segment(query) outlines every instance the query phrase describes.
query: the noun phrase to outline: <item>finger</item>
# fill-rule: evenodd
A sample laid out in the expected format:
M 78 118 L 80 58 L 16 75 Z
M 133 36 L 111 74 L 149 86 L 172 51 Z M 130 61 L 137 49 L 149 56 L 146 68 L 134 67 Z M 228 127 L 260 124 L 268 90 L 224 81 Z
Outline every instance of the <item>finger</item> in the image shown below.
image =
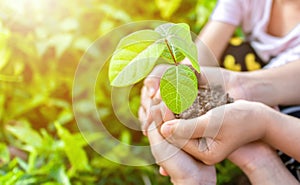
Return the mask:
M 143 122 L 143 130 L 145 130 L 145 134 L 147 133 L 146 131 L 148 126 L 152 123 L 153 119 L 153 116 L 152 118 L 150 110 L 153 105 L 156 105 L 160 103 L 162 101 L 158 99 L 153 99 L 148 96 L 147 93 L 147 88 L 145 86 L 142 88 L 141 105 L 144 110 L 145 114 L 146 115 L 144 115 L 146 119 L 145 118 L 145 122 Z
M 220 145 L 210 138 L 198 138 L 196 139 L 179 139 L 171 140 L 171 143 L 184 151 L 195 158 L 201 161 L 207 165 L 213 165 L 223 160 L 223 159 L 231 153 L 227 152 L 230 150 L 224 150 L 219 147 Z
M 153 76 L 148 76 L 144 81 L 144 85 L 147 89 L 147 95 L 152 98 L 155 94 L 156 92 L 159 88 L 160 78 Z
M 158 126 L 162 124 L 163 120 L 161 110 L 161 103 L 154 105 L 151 106 L 150 111 L 150 115 L 149 113 L 150 119 L 151 119 L 155 122 L 156 126 Z
M 160 173 L 164 175 L 169 175 L 173 177 L 177 177 L 180 179 L 185 179 L 187 175 L 203 175 L 204 179 L 208 177 L 207 175 L 211 174 L 215 175 L 214 168 L 212 167 L 208 167 L 212 170 L 207 171 L 206 166 L 201 163 L 199 163 L 192 157 L 188 155 L 184 152 L 175 146 L 167 142 L 158 132 L 157 128 L 153 122 L 149 127 L 148 134 L 149 142 L 150 140 L 151 151 L 155 159 L 157 164 L 161 165 Z M 198 173 L 194 173 L 193 169 L 199 169 L 199 165 L 203 173 L 199 174 Z M 213 178 L 208 178 L 211 179 Z
M 151 147 L 152 146 L 161 144 L 164 140 L 164 139 L 159 133 L 157 129 L 157 127 L 153 121 L 149 126 L 147 132 L 148 132 L 148 136 Z
M 160 92 L 160 89 L 158 89 L 155 94 L 153 98 L 153 99 L 157 101 L 161 101 L 162 100 Z
M 156 67 L 153 70 L 144 81 L 144 85 L 147 87 L 148 91 L 148 95 L 151 97 L 153 97 L 158 89 L 159 89 L 160 79 L 163 73 L 168 69 L 169 65 L 160 65 Z
M 159 169 L 159 173 L 164 176 L 169 176 L 169 175 L 166 170 L 162 167 L 160 165 Z
M 147 118 L 146 125 L 148 125 L 152 122 L 154 121 L 157 127 L 160 134 L 160 128 L 163 123 L 163 122 L 171 120 L 175 118 L 174 114 L 167 107 L 164 102 L 160 101 L 161 102 L 155 105 L 152 105 L 150 109 L 149 118 Z
M 147 127 L 148 129 L 149 125 L 147 125 L 147 116 L 143 107 L 140 107 L 138 111 L 139 119 L 139 120 L 141 124 L 141 129 L 144 135 L 147 136 Z
M 272 106 L 270 107 L 277 111 L 281 111 L 280 110 L 279 106 Z
M 147 130 L 149 126 L 153 121 L 155 122 L 157 126 L 160 126 L 162 123 L 164 119 L 170 119 L 174 117 L 173 113 L 169 110 L 165 110 L 163 109 L 167 109 L 164 103 L 160 101 L 158 101 L 152 100 L 151 103 L 149 113 L 146 112 L 143 107 L 140 107 L 139 112 L 139 118 L 142 124 L 142 128 L 144 136 L 145 135 L 147 135 Z
M 170 159 L 180 151 L 176 146 L 172 145 L 161 136 L 154 122 L 150 124 L 147 131 L 152 153 L 155 159 L 157 164 L 162 165 Z
M 141 106 L 143 106 L 143 107 L 146 111 L 147 114 L 149 111 L 149 110 L 151 103 L 151 98 L 148 94 L 147 92 L 147 88 L 144 86 L 143 85 L 141 92 Z
M 161 111 L 163 122 L 169 121 L 175 119 L 175 116 L 173 112 L 168 108 L 164 102 L 162 102 L 161 105 Z
M 207 128 L 207 124 L 208 122 L 206 114 L 201 116 L 193 119 L 186 120 L 180 119 L 168 121 L 163 124 L 161 128 L 161 132 L 164 137 L 168 138 L 170 137 L 179 139 L 184 138 L 184 139 L 199 138 L 204 136 L 205 129 Z

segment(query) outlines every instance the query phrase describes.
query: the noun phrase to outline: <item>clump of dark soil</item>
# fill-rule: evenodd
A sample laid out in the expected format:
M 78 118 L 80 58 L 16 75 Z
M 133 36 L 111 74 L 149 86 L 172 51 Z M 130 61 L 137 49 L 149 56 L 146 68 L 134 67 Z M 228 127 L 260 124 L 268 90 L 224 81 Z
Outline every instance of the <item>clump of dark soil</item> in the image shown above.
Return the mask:
M 179 114 L 175 114 L 175 117 L 179 119 L 190 119 L 201 116 L 210 110 L 214 108 L 225 104 L 234 102 L 234 99 L 230 97 L 228 93 L 225 92 L 221 85 L 212 84 L 208 85 L 201 85 L 201 74 L 196 71 L 191 65 L 186 65 L 188 66 L 193 70 L 197 78 L 198 82 L 198 95 L 196 99 L 190 108 Z
M 210 86 L 206 85 L 207 86 L 199 86 L 198 91 L 198 95 L 192 106 L 180 114 L 176 115 L 176 118 L 185 119 L 190 119 L 201 116 L 210 110 L 214 108 L 228 103 L 232 103 L 234 100 L 229 95 L 229 94 L 224 92 L 221 85 L 214 85 Z

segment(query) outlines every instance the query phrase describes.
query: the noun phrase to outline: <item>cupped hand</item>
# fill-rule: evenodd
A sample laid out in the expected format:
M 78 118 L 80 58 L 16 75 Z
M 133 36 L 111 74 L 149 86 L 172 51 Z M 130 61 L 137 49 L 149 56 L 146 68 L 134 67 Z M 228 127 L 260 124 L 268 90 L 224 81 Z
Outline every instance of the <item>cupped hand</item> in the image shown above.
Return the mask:
M 164 123 L 161 128 L 162 135 L 171 143 L 181 148 L 191 155 L 209 165 L 217 163 L 224 159 L 237 149 L 246 144 L 263 138 L 265 133 L 266 127 L 264 116 L 264 110 L 266 107 L 259 103 L 249 102 L 240 100 L 233 103 L 218 107 L 197 118 L 186 120 L 172 120 Z
M 150 109 L 153 104 L 157 104 L 161 101 L 160 90 L 159 92 L 160 81 L 161 77 L 164 72 L 164 71 L 168 69 L 169 65 L 157 65 L 153 70 L 147 77 L 144 81 L 144 86 L 142 87 L 141 94 L 141 104 L 139 113 L 139 117 L 142 123 L 141 127 L 144 135 L 147 135 L 147 129 L 152 122 L 154 117 L 150 113 Z M 144 114 L 145 111 L 145 116 Z
M 228 92 L 230 96 L 236 100 L 242 99 L 246 100 L 250 100 L 250 97 L 248 97 L 246 86 L 244 82 L 244 77 L 243 73 L 235 72 L 230 71 L 219 67 L 201 67 L 201 76 L 199 80 L 199 85 L 206 85 L 204 84 L 213 85 L 220 85 L 224 88 L 224 92 Z M 142 89 L 141 96 L 141 107 L 146 113 L 147 121 L 143 122 L 142 127 L 143 133 L 146 134 L 147 128 L 153 120 L 153 116 L 150 115 L 150 108 L 153 102 L 160 101 L 161 99 L 159 88 L 160 83 L 160 79 L 163 73 L 170 65 L 160 65 L 156 67 L 151 73 L 144 81 L 144 85 Z
M 183 184 L 195 184 L 216 185 L 216 174 L 214 166 L 208 166 L 203 164 L 202 162 L 198 161 L 186 153 L 170 143 L 162 137 L 159 131 L 159 125 L 164 121 L 170 120 L 174 118 L 173 114 L 168 114 L 165 106 L 162 101 L 158 103 L 153 105 L 152 105 L 150 110 L 151 114 L 155 114 L 154 120 L 149 126 L 147 131 L 152 153 L 157 163 L 161 166 L 160 171 L 163 175 L 169 175 L 173 183 L 178 185 Z M 140 116 L 147 114 L 140 109 Z

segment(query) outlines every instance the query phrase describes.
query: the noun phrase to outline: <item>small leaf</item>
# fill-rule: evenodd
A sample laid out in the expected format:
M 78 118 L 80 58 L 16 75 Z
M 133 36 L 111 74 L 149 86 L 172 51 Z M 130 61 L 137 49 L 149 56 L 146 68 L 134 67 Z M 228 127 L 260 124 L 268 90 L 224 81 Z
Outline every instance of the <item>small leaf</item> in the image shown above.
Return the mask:
M 18 124 L 13 126 L 9 125 L 6 126 L 6 129 L 13 135 L 25 144 L 34 148 L 39 148 L 42 146 L 42 142 L 43 140 L 39 133 L 35 130 L 31 128 L 30 124 L 25 122 L 22 122 L 22 124 Z
M 55 165 L 57 166 L 53 166 L 51 169 L 49 176 L 53 177 L 56 181 L 62 184 L 67 185 L 71 185 L 70 180 L 66 172 L 65 166 L 61 165 Z
M 130 85 L 135 83 L 139 81 L 150 73 L 154 66 L 157 60 L 160 56 L 166 46 L 161 42 L 161 35 L 154 31 L 150 30 L 142 30 L 129 35 L 121 40 L 117 48 L 112 57 L 109 68 L 109 77 L 111 85 L 121 87 Z
M 5 164 L 9 162 L 10 158 L 10 156 L 8 148 L 4 143 L 0 143 L 0 166 L 3 164 Z
M 192 65 L 198 73 L 199 71 L 200 73 L 200 67 L 198 61 L 198 55 L 197 48 L 191 37 L 190 31 L 188 25 L 184 23 L 176 24 L 171 23 L 167 23 L 159 26 L 155 29 L 155 31 L 161 34 L 166 40 L 167 44 L 168 44 L 177 63 L 184 59 L 183 55 L 184 56 L 188 57 Z M 162 56 L 166 57 L 167 61 L 168 59 L 170 54 L 169 50 L 164 50 Z
M 183 65 L 179 65 L 170 68 L 165 72 L 161 79 L 160 86 L 160 90 L 162 98 L 162 99 L 166 104 L 170 110 L 177 114 L 182 112 L 191 106 L 192 104 L 195 100 L 197 96 L 198 90 L 197 85 L 197 78 L 193 71 L 187 66 Z
M 64 149 L 67 156 L 72 166 L 75 171 L 78 170 L 86 171 L 90 169 L 87 155 L 81 144 L 79 144 L 77 140 L 78 138 L 73 136 L 68 130 L 64 128 L 57 122 L 55 122 L 55 126 L 57 130 L 57 132 L 59 136 L 62 140 L 64 144 Z

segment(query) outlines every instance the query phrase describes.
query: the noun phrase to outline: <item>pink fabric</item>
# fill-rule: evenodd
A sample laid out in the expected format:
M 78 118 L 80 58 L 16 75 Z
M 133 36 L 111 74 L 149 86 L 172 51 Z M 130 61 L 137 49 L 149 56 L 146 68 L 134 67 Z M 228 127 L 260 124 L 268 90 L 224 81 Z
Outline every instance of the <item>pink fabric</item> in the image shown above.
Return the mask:
M 230 24 L 237 26 L 241 26 L 246 35 L 246 39 L 251 42 L 250 43 L 262 60 L 269 64 L 264 68 L 276 67 L 287 63 L 293 61 L 300 59 L 300 23 L 284 37 L 276 37 L 271 35 L 267 33 L 267 29 L 272 7 L 272 0 L 219 0 L 215 9 L 211 17 L 212 20 L 224 22 Z

